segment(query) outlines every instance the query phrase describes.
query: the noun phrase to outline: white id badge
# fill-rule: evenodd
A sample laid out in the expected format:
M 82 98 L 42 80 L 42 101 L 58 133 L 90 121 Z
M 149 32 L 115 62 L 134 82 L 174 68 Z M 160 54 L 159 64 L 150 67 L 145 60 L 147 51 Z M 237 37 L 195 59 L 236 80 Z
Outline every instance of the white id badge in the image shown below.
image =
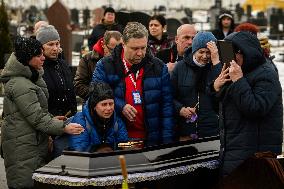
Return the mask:
M 139 91 L 133 91 L 132 93 L 133 97 L 134 105 L 138 105 L 142 104 L 142 101 Z

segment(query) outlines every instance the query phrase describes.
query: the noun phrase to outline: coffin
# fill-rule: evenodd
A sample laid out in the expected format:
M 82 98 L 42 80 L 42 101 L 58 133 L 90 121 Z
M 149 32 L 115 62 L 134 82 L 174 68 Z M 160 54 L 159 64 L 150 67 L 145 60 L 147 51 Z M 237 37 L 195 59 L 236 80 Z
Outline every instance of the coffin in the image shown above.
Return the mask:
M 126 160 L 128 175 L 128 183 L 158 182 L 167 181 L 172 182 L 175 177 L 189 175 L 184 179 L 190 179 L 189 177 L 196 176 L 195 172 L 199 174 L 200 170 L 208 170 L 207 174 L 212 180 L 216 180 L 211 173 L 216 177 L 218 168 L 218 160 L 220 144 L 219 137 L 211 137 L 197 140 L 150 147 L 138 150 L 124 150 L 107 153 L 85 153 L 70 151 L 64 151 L 63 155 L 57 158 L 46 165 L 36 170 L 33 176 L 35 184 L 39 188 L 43 188 L 48 185 L 50 189 L 52 185 L 57 186 L 59 185 L 69 187 L 85 187 L 89 188 L 93 186 L 109 186 L 120 185 L 123 179 L 121 173 L 119 155 L 124 155 Z M 165 184 L 170 188 L 169 184 Z M 199 178 L 202 180 L 205 178 Z M 164 186 L 162 188 L 168 188 Z M 184 182 L 180 180 L 179 182 Z

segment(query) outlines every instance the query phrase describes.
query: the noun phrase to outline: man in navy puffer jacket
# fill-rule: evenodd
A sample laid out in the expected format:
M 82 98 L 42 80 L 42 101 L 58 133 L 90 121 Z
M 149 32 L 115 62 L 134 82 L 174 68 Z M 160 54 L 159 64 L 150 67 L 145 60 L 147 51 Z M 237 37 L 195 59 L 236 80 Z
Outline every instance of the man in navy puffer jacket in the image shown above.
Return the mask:
M 128 133 L 130 140 L 142 140 L 146 146 L 148 146 L 172 142 L 173 138 L 173 130 L 174 126 L 173 113 L 173 102 L 168 71 L 166 66 L 163 62 L 146 52 L 147 48 L 148 32 L 146 28 L 141 23 L 135 22 L 130 22 L 125 28 L 123 34 L 123 45 L 117 46 L 111 56 L 103 58 L 97 65 L 96 69 L 93 75 L 93 81 L 103 81 L 108 83 L 114 91 L 116 112 L 125 120 Z

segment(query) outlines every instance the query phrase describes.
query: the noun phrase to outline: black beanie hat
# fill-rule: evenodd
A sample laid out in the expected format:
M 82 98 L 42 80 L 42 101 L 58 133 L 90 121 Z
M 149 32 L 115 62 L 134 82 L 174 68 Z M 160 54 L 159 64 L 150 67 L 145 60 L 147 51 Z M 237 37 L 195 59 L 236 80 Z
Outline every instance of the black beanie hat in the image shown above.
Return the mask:
M 31 38 L 27 38 L 19 36 L 17 36 L 14 43 L 15 51 L 15 55 L 18 61 L 24 65 L 28 65 L 28 63 L 32 58 L 41 54 L 42 52 L 42 45 L 38 40 Z
M 111 7 L 107 7 L 104 11 L 104 17 L 107 12 L 114 13 L 115 13 L 115 10 Z
M 88 105 L 90 110 L 93 110 L 96 105 L 101 101 L 108 99 L 114 99 L 114 97 L 113 92 L 111 88 L 107 83 L 99 82 L 95 82 L 90 85 L 89 102 L 89 104 Z

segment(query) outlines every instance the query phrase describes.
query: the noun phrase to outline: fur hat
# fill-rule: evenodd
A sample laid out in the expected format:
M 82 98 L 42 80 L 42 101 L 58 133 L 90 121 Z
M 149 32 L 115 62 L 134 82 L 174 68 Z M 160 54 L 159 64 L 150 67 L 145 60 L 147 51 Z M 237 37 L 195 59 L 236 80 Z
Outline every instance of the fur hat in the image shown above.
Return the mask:
M 104 17 L 107 12 L 114 13 L 115 13 L 115 10 L 111 7 L 109 7 L 105 9 L 104 12 Z
M 217 40 L 214 35 L 210 32 L 205 32 L 201 31 L 196 34 L 197 35 L 193 38 L 192 45 L 192 52 L 193 54 L 198 50 L 202 48 L 207 48 L 207 43 L 211 41 L 212 41 L 216 42 Z
M 17 36 L 14 43 L 15 53 L 15 55 L 18 61 L 24 65 L 28 65 L 28 63 L 32 58 L 41 54 L 42 52 L 42 45 L 38 40 L 31 38 L 27 38 L 19 36 Z
M 56 40 L 60 40 L 60 37 L 58 32 L 53 25 L 45 25 L 41 26 L 38 30 L 36 34 L 36 39 L 42 43 L 42 44 L 46 44 L 47 42 Z
M 90 85 L 89 102 L 88 107 L 89 105 L 90 110 L 94 109 L 95 106 L 101 101 L 108 99 L 114 99 L 114 97 L 113 92 L 111 88 L 107 83 L 99 82 L 95 82 Z
M 231 12 L 227 10 L 223 10 L 220 14 L 218 18 L 221 20 L 222 18 L 227 17 L 231 19 L 233 19 L 233 16 Z

